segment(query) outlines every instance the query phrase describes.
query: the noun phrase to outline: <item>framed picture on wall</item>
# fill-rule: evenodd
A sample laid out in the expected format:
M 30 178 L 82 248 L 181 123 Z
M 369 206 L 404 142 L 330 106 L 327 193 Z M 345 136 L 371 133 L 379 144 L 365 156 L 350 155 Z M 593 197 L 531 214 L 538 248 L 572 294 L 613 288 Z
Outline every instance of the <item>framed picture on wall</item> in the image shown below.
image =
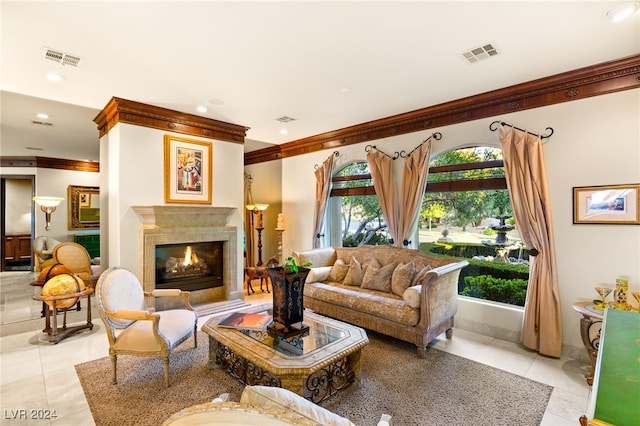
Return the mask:
M 640 224 L 640 184 L 632 184 L 628 185 L 616 185 L 581 187 L 573 187 L 573 193 L 574 210 L 573 219 L 573 224 Z
M 73 230 L 100 229 L 100 196 L 99 187 L 90 187 L 69 185 L 67 190 L 68 194 L 68 229 Z
M 212 200 L 212 143 L 188 139 L 171 135 L 164 135 L 164 186 L 166 203 L 184 203 L 211 204 Z

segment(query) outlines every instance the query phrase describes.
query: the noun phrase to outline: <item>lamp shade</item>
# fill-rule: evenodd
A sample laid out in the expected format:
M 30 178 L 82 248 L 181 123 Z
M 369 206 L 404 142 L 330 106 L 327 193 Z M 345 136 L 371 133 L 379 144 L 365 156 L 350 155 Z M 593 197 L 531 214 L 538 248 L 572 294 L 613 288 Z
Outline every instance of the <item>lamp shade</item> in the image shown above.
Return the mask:
M 39 205 L 43 207 L 54 207 L 59 206 L 60 202 L 64 200 L 64 198 L 59 197 L 39 196 L 35 196 L 37 197 L 33 197 L 33 201 L 34 201 Z

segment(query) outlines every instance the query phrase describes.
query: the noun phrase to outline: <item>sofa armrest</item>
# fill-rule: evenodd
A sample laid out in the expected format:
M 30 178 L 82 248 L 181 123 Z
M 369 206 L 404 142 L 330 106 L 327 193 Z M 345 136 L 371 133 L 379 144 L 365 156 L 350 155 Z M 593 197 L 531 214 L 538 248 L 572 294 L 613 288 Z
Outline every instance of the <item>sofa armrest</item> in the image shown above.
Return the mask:
M 298 265 L 302 265 L 310 261 L 312 267 L 332 266 L 335 262 L 337 258 L 335 249 L 332 247 L 327 248 L 322 248 L 299 251 L 295 251 L 292 253 Z
M 329 426 L 355 426 L 351 421 L 315 404 L 308 400 L 286 389 L 274 387 L 257 385 L 255 386 L 246 386 L 241 396 L 240 404 L 250 404 L 268 408 L 276 407 L 289 409 L 304 417 L 322 425 Z
M 462 261 L 448 264 L 435 268 L 429 271 L 422 283 L 421 297 L 420 326 L 425 328 L 434 326 L 452 317 L 456 314 L 458 306 L 458 281 L 460 272 L 462 268 L 468 265 L 468 261 Z

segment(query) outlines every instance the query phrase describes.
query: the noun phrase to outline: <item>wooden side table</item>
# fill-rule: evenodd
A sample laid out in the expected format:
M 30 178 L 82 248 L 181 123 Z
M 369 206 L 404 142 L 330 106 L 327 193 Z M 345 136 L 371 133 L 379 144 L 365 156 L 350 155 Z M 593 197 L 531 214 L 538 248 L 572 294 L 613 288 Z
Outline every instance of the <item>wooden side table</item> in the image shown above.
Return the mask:
M 51 302 L 52 306 L 44 302 L 45 312 L 45 328 L 42 330 L 48 334 L 46 340 L 55 344 L 67 337 L 85 329 L 92 329 L 93 325 L 91 319 L 91 307 L 90 296 L 93 292 L 93 288 L 87 288 L 80 292 L 66 295 L 54 296 L 33 295 L 33 299 L 45 302 Z M 57 319 L 58 309 L 56 305 L 61 301 L 74 298 L 81 299 L 87 297 L 87 323 L 72 327 L 67 327 L 66 322 L 66 308 L 64 312 L 63 326 L 58 328 Z
M 595 308 L 592 301 L 581 301 L 573 304 L 573 309 L 583 315 L 580 321 L 580 332 L 583 343 L 589 355 L 591 363 L 591 371 L 586 377 L 587 382 L 590 387 L 593 383 L 593 379 L 600 341 L 602 324 L 604 311 Z

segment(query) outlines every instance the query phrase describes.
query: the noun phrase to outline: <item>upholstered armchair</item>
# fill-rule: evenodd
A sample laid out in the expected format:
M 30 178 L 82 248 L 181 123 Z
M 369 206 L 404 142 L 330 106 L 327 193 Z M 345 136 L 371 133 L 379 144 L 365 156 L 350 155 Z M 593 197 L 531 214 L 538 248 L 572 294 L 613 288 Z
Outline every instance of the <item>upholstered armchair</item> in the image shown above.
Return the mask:
M 51 237 L 43 236 L 39 236 L 34 239 L 33 247 L 34 255 L 34 264 L 35 272 L 39 272 L 43 269 L 54 264 L 53 253 L 54 248 L 61 242 Z
M 101 274 L 96 287 L 96 298 L 99 313 L 107 329 L 107 335 L 109 342 L 109 352 L 112 363 L 112 383 L 117 384 L 117 355 L 154 356 L 163 358 L 165 387 L 169 387 L 169 355 L 175 347 L 193 335 L 195 348 L 197 345 L 197 315 L 189 303 L 189 293 L 178 289 L 166 289 L 144 292 L 140 283 L 133 273 L 123 268 L 113 267 Z M 181 297 L 187 309 L 174 309 L 156 312 L 149 311 L 145 304 L 145 297 Z
M 74 242 L 64 242 L 56 245 L 53 251 L 53 258 L 55 263 L 59 263 L 64 265 L 74 274 L 78 276 L 84 281 L 86 286 L 94 288 L 99 275 L 99 266 L 94 270 L 91 263 L 91 259 L 88 252 L 84 246 Z

